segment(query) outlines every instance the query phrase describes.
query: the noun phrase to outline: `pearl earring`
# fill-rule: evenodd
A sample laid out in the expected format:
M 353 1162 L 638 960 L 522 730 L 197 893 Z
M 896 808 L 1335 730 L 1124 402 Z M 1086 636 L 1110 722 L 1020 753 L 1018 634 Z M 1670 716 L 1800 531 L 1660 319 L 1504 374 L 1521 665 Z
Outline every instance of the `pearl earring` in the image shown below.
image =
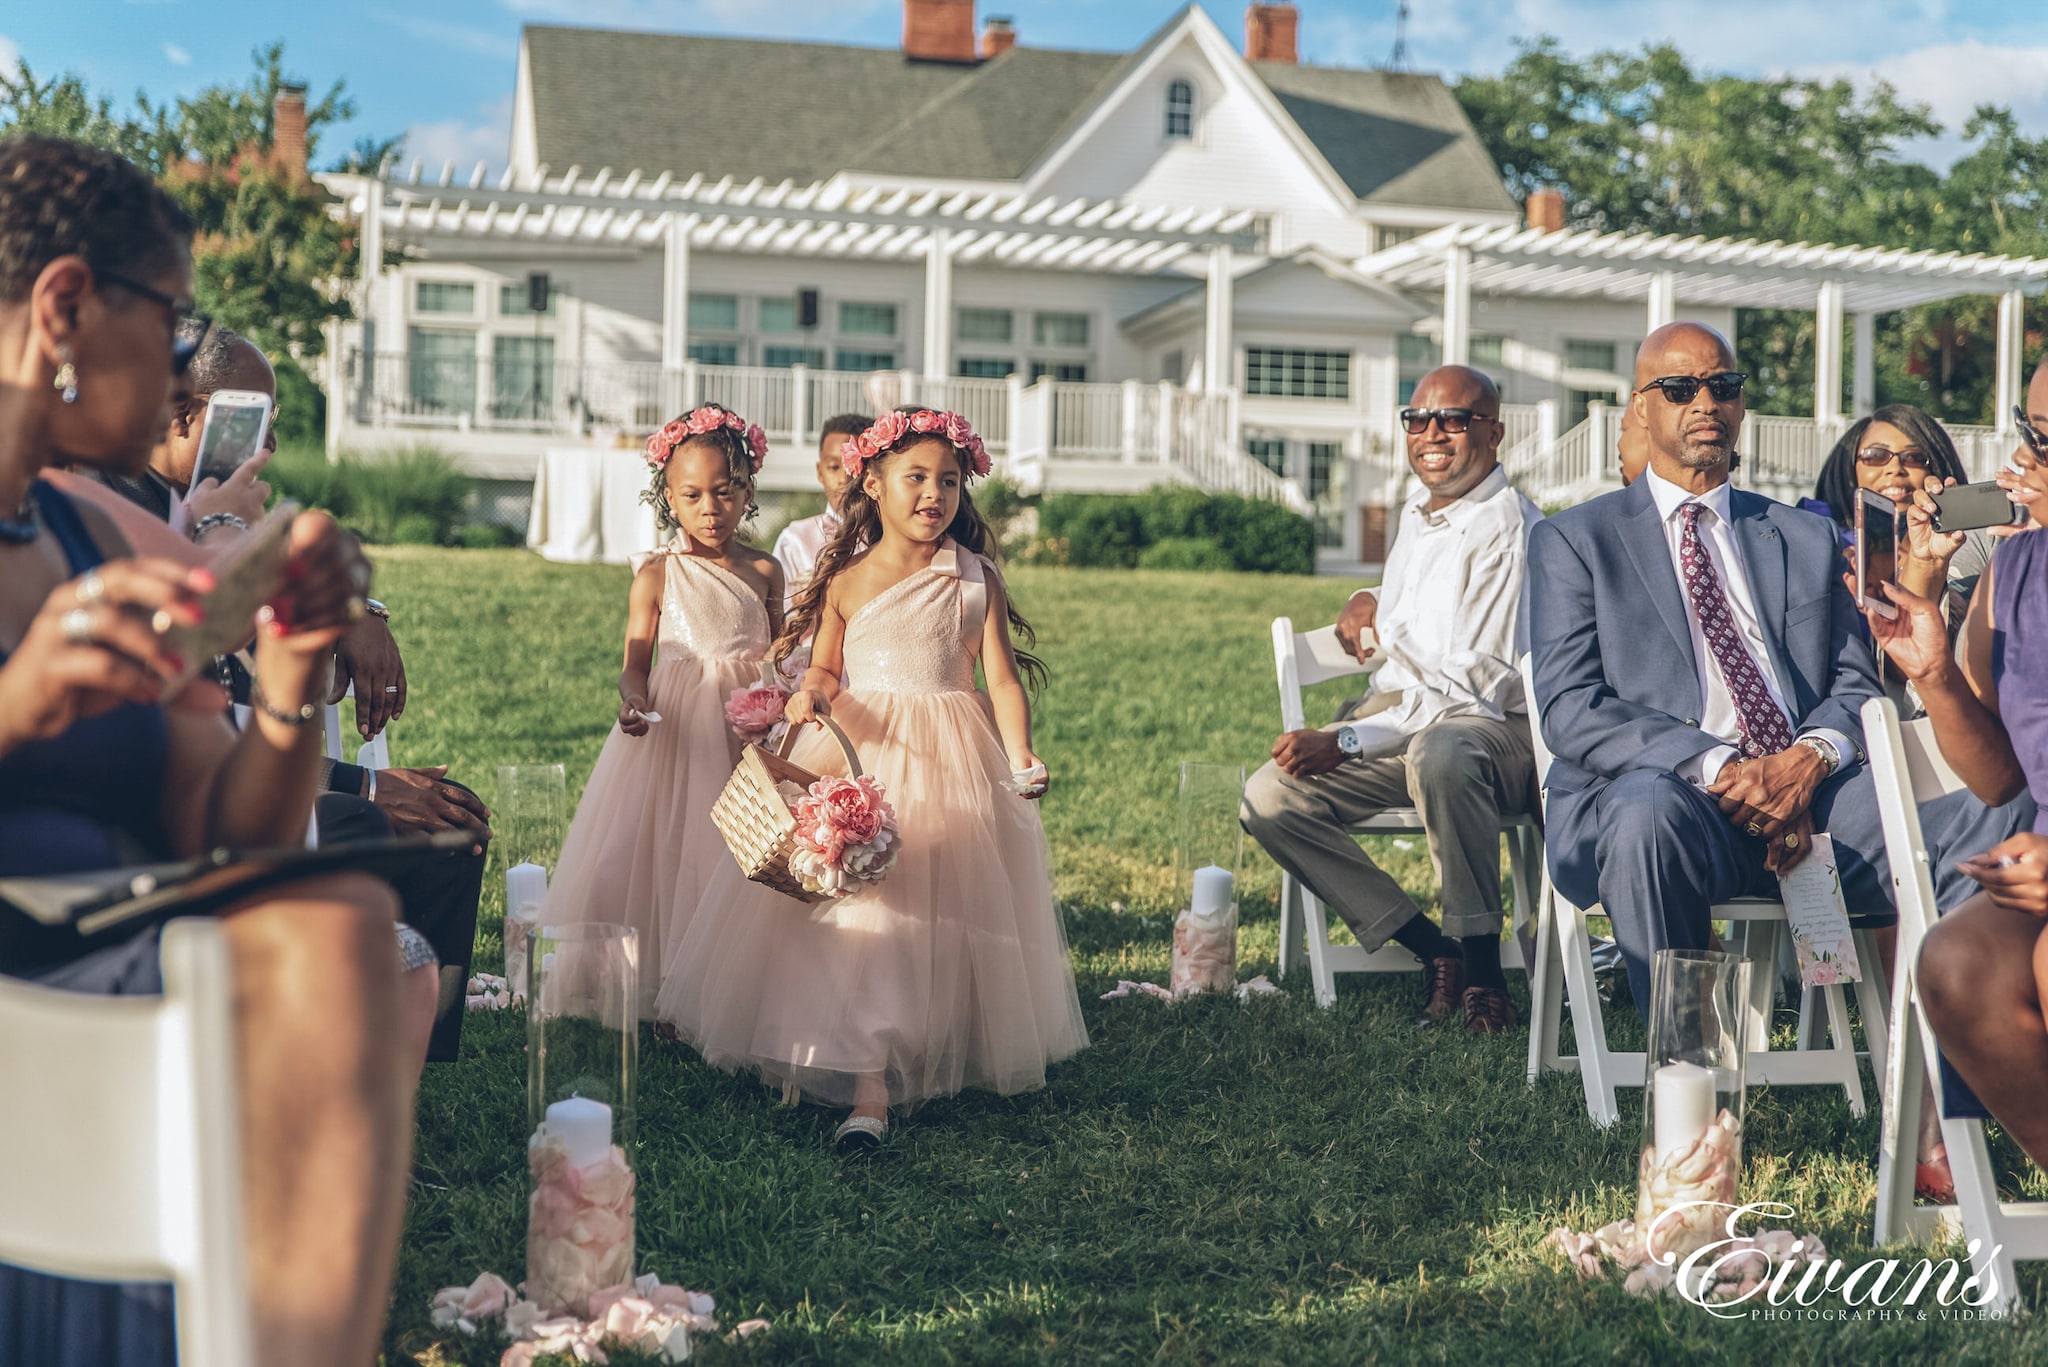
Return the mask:
M 79 390 L 76 366 L 67 356 L 62 361 L 54 377 L 53 387 L 59 391 L 62 402 L 68 405 L 74 404 L 78 401 Z

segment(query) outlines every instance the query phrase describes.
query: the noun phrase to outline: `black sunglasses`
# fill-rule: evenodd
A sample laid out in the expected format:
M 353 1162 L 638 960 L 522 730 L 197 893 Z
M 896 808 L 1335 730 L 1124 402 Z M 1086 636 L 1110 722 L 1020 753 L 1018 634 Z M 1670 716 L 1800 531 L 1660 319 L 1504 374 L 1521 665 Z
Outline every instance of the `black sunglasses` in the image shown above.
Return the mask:
M 1688 376 L 1672 376 L 1655 379 L 1635 391 L 1641 393 L 1653 388 L 1660 389 L 1667 401 L 1676 404 L 1691 403 L 1703 384 L 1716 402 L 1727 402 L 1736 398 L 1742 393 L 1747 377 L 1746 373 L 1730 371 L 1703 378 Z
M 1930 468 L 1930 463 L 1926 455 L 1917 448 L 1908 448 L 1902 451 L 1895 451 L 1883 445 L 1871 445 L 1857 452 L 1856 458 L 1860 464 L 1874 468 L 1884 466 L 1896 458 L 1904 468 L 1924 471 Z
M 1425 433 L 1433 419 L 1441 429 L 1446 434 L 1461 434 L 1468 431 L 1474 419 L 1491 420 L 1490 415 L 1480 414 L 1469 408 L 1454 408 L 1428 409 L 1406 408 L 1398 415 L 1404 430 L 1412 436 Z
M 99 280 L 119 287 L 163 306 L 169 311 L 172 323 L 171 365 L 174 374 L 183 375 L 211 329 L 212 319 L 194 308 L 159 291 L 116 273 L 102 270 L 95 272 Z
M 2037 463 L 2048 459 L 2048 439 L 2033 424 L 2027 415 L 2023 406 L 2015 404 L 2012 411 L 2018 431 Z

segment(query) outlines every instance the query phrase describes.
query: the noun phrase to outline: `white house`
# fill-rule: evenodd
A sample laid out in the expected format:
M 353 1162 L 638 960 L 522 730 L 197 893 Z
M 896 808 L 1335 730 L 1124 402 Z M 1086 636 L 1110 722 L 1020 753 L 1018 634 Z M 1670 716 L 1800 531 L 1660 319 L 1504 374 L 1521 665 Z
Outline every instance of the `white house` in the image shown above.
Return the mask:
M 1733 309 L 1768 288 L 1867 319 L 1856 291 L 1884 283 L 1883 300 L 2042 289 L 2036 262 L 1935 269 L 1925 253 L 1786 259 L 1645 248 L 1646 239 L 1561 233 L 1561 199 L 1538 194 L 1524 218 L 1450 91 L 1435 76 L 1301 64 L 1293 4 L 1251 4 L 1242 52 L 1197 5 L 1186 6 L 1131 54 L 1041 50 L 999 18 L 976 33 L 974 0 L 904 0 L 902 46 L 881 49 L 531 25 L 521 39 L 510 164 L 503 176 L 325 176 L 374 261 L 354 321 L 331 338 L 329 449 L 433 442 L 488 478 L 529 481 L 543 448 L 648 429 L 702 398 L 728 403 L 771 431 L 767 488 L 807 488 L 815 430 L 826 415 L 915 399 L 967 411 L 1015 476 L 1033 488 L 1120 490 L 1171 480 L 1286 499 L 1311 512 L 1332 566 L 1378 560 L 1387 514 L 1406 478 L 1393 418 L 1418 376 L 1443 358 L 1470 360 L 1502 381 L 1516 472 L 1539 498 L 1583 492 L 1609 475 L 1604 405 L 1623 394 L 1645 324 L 1676 309 L 1732 331 Z M 1786 442 L 1790 472 L 1810 466 L 1829 413 Z M 545 274 L 547 309 L 531 310 L 530 278 Z

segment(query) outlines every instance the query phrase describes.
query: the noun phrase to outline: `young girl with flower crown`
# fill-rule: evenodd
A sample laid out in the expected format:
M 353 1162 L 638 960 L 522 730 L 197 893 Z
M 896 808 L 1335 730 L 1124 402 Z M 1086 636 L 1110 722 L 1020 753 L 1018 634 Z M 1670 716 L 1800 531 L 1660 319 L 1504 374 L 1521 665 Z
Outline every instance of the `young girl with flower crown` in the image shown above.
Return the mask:
M 878 882 L 853 883 L 850 894 L 810 906 L 744 880 L 730 862 L 707 890 L 657 1000 L 657 1013 L 717 1067 L 753 1069 L 789 1094 L 852 1110 L 833 1138 L 844 1151 L 879 1144 L 891 1109 L 972 1087 L 1008 1094 L 1043 1085 L 1046 1066 L 1087 1046 L 1035 803 L 1049 781 L 1033 747 L 1024 678 L 1042 679 L 1041 662 L 1013 647 L 1011 634 L 1033 639 L 988 556 L 992 539 L 965 486 L 990 468 L 981 442 L 959 415 L 912 408 L 888 413 L 841 449 L 852 479 L 841 523 L 775 643 L 781 655 L 813 636 L 812 660 L 786 710 L 797 726 L 828 716 L 842 727 L 895 810 L 894 864 Z M 887 829 L 870 787 L 840 784 L 831 793 L 833 826 L 849 840 Z M 846 774 L 836 740 L 807 729 L 790 758 L 815 774 Z M 974 686 L 978 658 L 988 691 Z
M 575 814 L 548 896 L 547 918 L 625 923 L 639 931 L 642 1014 L 651 1008 L 668 957 L 683 934 L 714 871 L 733 862 L 708 813 L 738 759 L 741 741 L 728 723 L 726 705 L 733 691 L 754 682 L 781 621 L 783 573 L 774 558 L 736 543 L 735 536 L 752 509 L 755 480 L 767 447 L 761 429 L 714 403 L 673 420 L 647 441 L 646 454 L 653 473 L 644 497 L 671 538 L 666 547 L 637 559 L 630 594 L 617 724 L 607 739 Z

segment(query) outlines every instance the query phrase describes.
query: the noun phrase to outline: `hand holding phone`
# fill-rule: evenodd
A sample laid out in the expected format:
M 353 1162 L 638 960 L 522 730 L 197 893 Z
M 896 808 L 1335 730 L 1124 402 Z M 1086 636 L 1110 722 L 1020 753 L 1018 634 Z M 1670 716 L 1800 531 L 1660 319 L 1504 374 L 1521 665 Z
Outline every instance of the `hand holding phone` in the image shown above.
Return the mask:
M 1899 512 L 1890 499 L 1868 490 L 1859 490 L 1855 516 L 1856 540 L 1854 552 L 1857 604 L 1863 611 L 1887 618 L 1895 618 L 1898 609 L 1885 597 L 1882 585 L 1896 576 Z
M 188 494 L 207 479 L 224 482 L 263 449 L 273 407 L 272 397 L 258 391 L 226 390 L 214 392 L 208 403 Z
M 2029 518 L 2026 509 L 2012 501 L 2004 490 L 1994 483 L 1954 485 L 1933 494 L 1932 527 L 1939 532 L 1960 532 L 2005 526 L 2023 526 Z

